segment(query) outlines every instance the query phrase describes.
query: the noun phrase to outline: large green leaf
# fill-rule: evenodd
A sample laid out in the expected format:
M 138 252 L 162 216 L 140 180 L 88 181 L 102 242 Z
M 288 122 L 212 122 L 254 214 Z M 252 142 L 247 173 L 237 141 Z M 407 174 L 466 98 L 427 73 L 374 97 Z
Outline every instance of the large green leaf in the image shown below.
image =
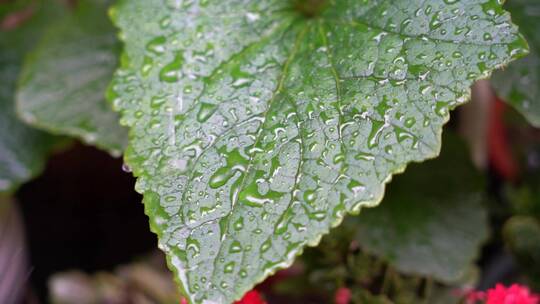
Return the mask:
M 357 240 L 364 249 L 388 261 L 396 268 L 405 273 L 427 276 L 447 282 L 455 281 L 462 278 L 472 266 L 473 259 L 478 255 L 481 243 L 486 239 L 488 232 L 487 215 L 482 205 L 483 180 L 481 175 L 474 169 L 468 158 L 468 153 L 465 144 L 453 137 L 446 136 L 441 154 L 436 160 L 411 166 L 403 176 L 395 177 L 380 207 L 363 211 L 361 215 L 352 219 L 358 226 Z
M 441 127 L 448 119 L 448 111 L 467 100 L 471 83 L 526 52 L 526 44 L 496 0 L 417 0 L 369 1 L 343 0 L 323 1 L 245 0 L 158 1 L 122 0 L 111 12 L 126 45 L 122 66 L 111 86 L 109 97 L 122 116 L 121 122 L 130 128 L 130 143 L 124 157 L 138 179 L 136 189 L 143 194 L 147 214 L 174 271 L 189 299 L 195 303 L 229 303 L 279 268 L 287 267 L 306 245 L 315 245 L 332 226 L 337 226 L 347 212 L 358 212 L 361 207 L 377 205 L 392 174 L 403 171 L 407 163 L 436 156 L 439 150 Z M 297 11 L 317 4 L 322 11 Z
M 15 111 L 14 97 L 16 84 L 19 73 L 23 55 L 30 49 L 40 34 L 44 25 L 51 18 L 55 18 L 62 12 L 62 8 L 50 3 L 46 6 L 37 1 L 33 8 L 34 12 L 32 18 L 16 29 L 7 31 L 0 29 L 0 192 L 13 190 L 18 185 L 26 181 L 42 170 L 47 153 L 55 141 L 52 137 L 43 133 L 30 128 L 18 120 Z
M 116 67 L 120 48 L 116 38 L 114 28 L 106 16 L 107 1 L 86 0 L 79 1 L 76 12 L 58 20 L 49 26 L 37 47 L 26 59 L 23 69 L 17 95 L 17 105 L 20 116 L 29 124 L 58 134 L 76 136 L 88 143 L 96 145 L 109 151 L 115 155 L 121 155 L 127 141 L 127 131 L 118 125 L 118 118 L 105 100 L 104 93 Z
M 505 99 L 510 104 L 526 117 L 530 123 L 537 127 L 540 127 L 540 33 L 538 30 L 540 27 L 540 3 L 536 0 L 512 0 L 507 2 L 507 8 L 512 14 L 512 20 L 516 22 L 529 42 L 530 48 L 530 55 L 513 63 L 505 69 L 494 74 L 493 83 L 496 89 Z

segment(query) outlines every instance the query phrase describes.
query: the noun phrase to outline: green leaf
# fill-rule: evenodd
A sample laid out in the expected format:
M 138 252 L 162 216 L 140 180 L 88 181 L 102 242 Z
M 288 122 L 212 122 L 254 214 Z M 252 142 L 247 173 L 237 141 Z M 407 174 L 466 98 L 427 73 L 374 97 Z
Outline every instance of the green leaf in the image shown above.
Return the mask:
M 358 226 L 357 240 L 365 250 L 389 262 L 401 272 L 431 277 L 446 282 L 454 282 L 465 276 L 470 268 L 474 258 L 478 255 L 481 244 L 488 236 L 487 214 L 482 205 L 483 178 L 473 167 L 469 160 L 469 155 L 464 143 L 446 135 L 441 155 L 437 160 L 411 166 L 403 176 L 397 176 L 390 186 L 384 199 L 379 207 L 365 210 L 354 220 Z
M 340 223 L 346 213 L 359 211 L 361 207 L 377 205 L 392 174 L 403 171 L 407 163 L 436 156 L 439 152 L 441 127 L 449 119 L 448 111 L 469 99 L 469 87 L 476 79 L 488 77 L 490 72 L 526 52 L 526 44 L 496 0 L 415 0 L 373 1 L 333 0 L 320 7 L 321 13 L 297 10 L 307 6 L 295 1 L 272 0 L 258 1 L 168 1 L 123 0 L 111 11 L 126 46 L 121 67 L 112 83 L 109 98 L 122 116 L 121 122 L 130 128 L 130 142 L 125 155 L 126 162 L 138 178 L 136 189 L 143 194 L 146 212 L 185 294 L 194 303 L 230 303 L 279 268 L 287 267 L 306 245 L 316 245 L 321 236 Z
M 0 161 L 0 192 L 12 191 L 20 184 L 35 176 L 43 169 L 47 154 L 56 140 L 51 136 L 31 128 L 19 121 L 15 112 L 14 96 L 16 84 L 24 53 L 28 51 L 39 36 L 44 25 L 49 20 L 61 14 L 63 8 L 56 5 L 42 5 L 39 1 L 33 8 L 34 12 L 32 18 L 24 23 L 17 29 L 8 31 L 0 30 Z
M 513 216 L 504 224 L 503 231 L 503 235 L 505 243 L 508 248 L 521 267 L 523 271 L 529 275 L 533 285 L 532 288 L 540 288 L 540 223 L 536 218 L 529 216 Z
M 530 54 L 526 57 L 515 62 L 510 65 L 505 69 L 495 73 L 492 82 L 497 91 L 507 102 L 518 110 L 533 126 L 540 127 L 540 34 L 538 30 L 540 27 L 540 2 L 533 0 L 513 0 L 507 2 L 507 8 L 512 14 L 512 20 L 516 22 L 520 27 L 530 46 Z
M 74 136 L 109 151 L 114 155 L 120 155 L 127 143 L 127 131 L 118 125 L 118 118 L 105 99 L 104 93 L 116 67 L 120 51 L 120 45 L 116 38 L 114 27 L 107 18 L 107 1 L 79 1 L 76 12 L 58 20 L 49 26 L 36 48 L 26 59 L 23 69 L 17 95 L 17 105 L 20 116 L 29 124 L 57 134 Z

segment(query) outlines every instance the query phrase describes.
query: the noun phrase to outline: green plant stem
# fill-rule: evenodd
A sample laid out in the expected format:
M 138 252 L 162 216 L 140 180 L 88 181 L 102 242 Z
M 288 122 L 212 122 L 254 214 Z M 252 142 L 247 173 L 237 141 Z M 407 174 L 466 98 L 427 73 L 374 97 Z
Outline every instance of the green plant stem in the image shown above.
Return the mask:
M 388 265 L 387 265 L 383 276 L 383 280 L 381 285 L 380 294 L 386 294 L 388 291 L 391 285 L 391 281 L 393 276 L 393 272 L 392 268 Z
M 433 285 L 434 283 L 432 278 L 426 278 L 425 281 L 424 292 L 423 299 L 423 303 L 425 303 L 425 304 L 429 303 L 429 298 L 430 300 L 433 289 Z

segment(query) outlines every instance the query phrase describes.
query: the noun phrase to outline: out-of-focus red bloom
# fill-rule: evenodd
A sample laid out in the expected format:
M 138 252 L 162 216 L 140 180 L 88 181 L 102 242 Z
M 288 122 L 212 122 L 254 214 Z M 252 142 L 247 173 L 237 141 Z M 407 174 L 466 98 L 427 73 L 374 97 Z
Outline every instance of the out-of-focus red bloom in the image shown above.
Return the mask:
M 538 304 L 539 300 L 538 296 L 534 295 L 530 291 L 527 287 L 516 284 L 514 284 L 507 288 L 501 284 L 497 284 L 495 288 L 489 289 L 486 294 L 487 297 L 486 304 Z
M 465 303 L 468 304 L 474 304 L 479 302 L 485 300 L 485 293 L 481 291 L 469 290 L 471 291 L 466 292 L 465 295 Z
M 254 290 L 250 290 L 252 291 L 247 292 L 242 299 L 234 303 L 237 304 L 266 304 L 266 303 L 261 296 L 258 291 Z
M 496 172 L 503 178 L 514 183 L 518 177 L 519 173 L 519 166 L 512 153 L 509 139 L 503 118 L 506 107 L 506 105 L 502 100 L 497 97 L 494 102 L 491 111 L 488 134 L 489 157 L 492 165 Z
M 234 303 L 235 304 L 267 304 L 256 290 L 252 290 L 248 292 L 247 292 L 242 299 Z M 180 303 L 181 304 L 188 304 L 188 302 L 185 298 L 181 298 Z
M 351 298 L 351 290 L 345 287 L 341 287 L 336 291 L 335 298 L 335 304 L 347 304 L 350 302 Z
M 518 284 L 514 284 L 509 287 L 506 287 L 501 284 L 497 284 L 495 288 L 491 288 L 485 292 L 472 290 L 459 292 L 465 297 L 466 304 L 475 304 L 479 303 L 492 304 L 540 304 L 540 298 L 536 295 L 532 294 L 527 287 Z
M 12 13 L 8 15 L 2 20 L 0 18 L 0 29 L 5 30 L 12 30 L 16 28 L 26 21 L 31 18 L 34 12 L 35 11 L 31 8 L 26 8 L 26 9 Z

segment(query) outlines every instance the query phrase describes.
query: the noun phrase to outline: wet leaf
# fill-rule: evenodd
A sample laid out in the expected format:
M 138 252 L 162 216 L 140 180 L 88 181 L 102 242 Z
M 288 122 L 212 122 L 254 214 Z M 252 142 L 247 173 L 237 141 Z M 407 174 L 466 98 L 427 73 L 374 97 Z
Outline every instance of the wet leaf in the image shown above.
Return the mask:
M 482 205 L 484 188 L 483 179 L 470 162 L 465 144 L 453 136 L 445 136 L 441 155 L 437 159 L 421 164 L 413 164 L 403 176 L 396 176 L 379 207 L 362 211 L 361 215 L 353 219 L 358 226 L 357 240 L 365 250 L 389 262 L 394 267 L 404 273 L 431 277 L 438 280 L 451 283 L 464 277 L 479 253 L 482 243 L 488 237 L 488 225 L 486 211 Z
M 56 5 L 48 4 L 47 7 L 40 2 L 36 2 L 32 8 L 33 13 L 30 19 L 14 30 L 6 30 L 0 29 L 0 192 L 11 191 L 17 186 L 39 173 L 43 168 L 47 153 L 55 142 L 54 138 L 46 134 L 28 127 L 17 118 L 15 111 L 15 89 L 24 54 L 31 48 L 40 35 L 44 24 L 49 20 L 61 14 L 62 8 Z
M 79 1 L 76 13 L 67 15 L 48 26 L 36 49 L 32 51 L 25 61 L 17 94 L 17 105 L 20 116 L 29 124 L 57 134 L 75 136 L 90 144 L 94 144 L 116 155 L 121 154 L 127 142 L 127 131 L 119 126 L 117 114 L 113 112 L 105 99 L 106 88 L 112 77 L 120 51 L 120 46 L 116 39 L 114 27 L 107 18 L 107 1 Z
M 143 194 L 146 212 L 184 292 L 193 303 L 230 303 L 276 270 L 288 266 L 306 245 L 316 245 L 321 236 L 340 223 L 346 213 L 359 211 L 360 207 L 377 205 L 392 174 L 403 171 L 407 163 L 436 156 L 439 150 L 441 127 L 449 119 L 448 111 L 468 99 L 470 86 L 474 80 L 489 76 L 490 71 L 525 53 L 526 44 L 496 0 L 364 1 L 333 0 L 302 13 L 298 1 L 158 1 L 132 0 L 120 2 L 111 12 L 126 45 L 122 65 L 111 86 L 109 98 L 122 116 L 121 122 L 130 128 L 130 142 L 124 157 L 138 179 L 136 189 Z
M 540 2 L 533 0 L 513 0 L 507 2 L 506 8 L 512 13 L 512 19 L 520 28 L 530 45 L 530 55 L 513 63 L 506 68 L 494 74 L 492 81 L 495 88 L 504 99 L 526 117 L 529 122 L 536 127 L 540 127 L 540 34 L 538 30 L 540 27 Z

